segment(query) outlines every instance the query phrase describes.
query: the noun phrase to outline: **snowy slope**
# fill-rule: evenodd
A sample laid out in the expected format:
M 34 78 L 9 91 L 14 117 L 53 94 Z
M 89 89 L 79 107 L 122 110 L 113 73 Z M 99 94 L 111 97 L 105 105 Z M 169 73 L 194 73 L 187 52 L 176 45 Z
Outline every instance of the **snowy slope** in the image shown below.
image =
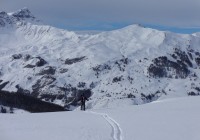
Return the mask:
M 23 9 L 12 13 L 0 12 L 0 89 L 10 91 L 17 91 L 26 93 L 42 99 L 48 101 L 63 105 L 67 102 L 67 105 L 78 106 L 80 95 L 85 92 L 91 100 L 88 103 L 88 108 L 98 108 L 111 106 L 119 100 L 123 100 L 124 104 L 131 102 L 134 104 L 140 104 L 150 102 L 159 98 L 165 98 L 181 96 L 196 95 L 200 95 L 199 82 L 200 51 L 199 48 L 200 40 L 198 33 L 190 35 L 177 34 L 169 32 L 165 32 L 143 27 L 139 25 L 133 25 L 117 30 L 92 34 L 82 34 L 56 28 L 43 24 L 35 17 L 31 13 L 28 9 Z M 65 99 L 65 90 L 67 97 Z
M 65 139 L 76 140 L 162 140 L 199 140 L 200 136 L 199 132 L 200 126 L 200 115 L 199 111 L 200 99 L 199 97 L 186 97 L 182 98 L 177 98 L 153 102 L 148 104 L 135 106 L 129 105 L 122 107 L 106 109 L 89 110 L 85 112 L 79 111 L 56 113 L 27 114 L 15 114 L 11 115 L 5 114 L 0 115 L 0 139 L 5 140 L 36 140 L 40 139 L 49 140 L 61 140 Z
M 198 112 L 199 102 L 200 97 L 185 97 L 181 98 L 176 98 L 164 100 L 156 101 L 148 104 L 136 106 L 119 107 L 119 109 L 112 109 L 105 111 L 106 110 L 98 111 L 108 113 L 112 118 L 118 122 L 123 133 L 123 140 L 169 140 L 167 139 L 174 140 L 198 140 L 200 137 L 199 131 L 200 127 L 199 121 L 200 113 Z

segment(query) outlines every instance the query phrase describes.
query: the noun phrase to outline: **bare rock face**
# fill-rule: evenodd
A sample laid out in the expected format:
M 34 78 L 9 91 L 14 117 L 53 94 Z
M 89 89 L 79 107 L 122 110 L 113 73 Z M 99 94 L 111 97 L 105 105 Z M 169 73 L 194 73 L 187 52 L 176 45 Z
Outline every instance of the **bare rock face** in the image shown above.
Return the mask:
M 25 8 L 21 9 L 13 13 L 12 16 L 14 16 L 16 18 L 21 19 L 30 18 L 34 19 L 35 18 L 29 10 L 28 8 Z
M 153 62 L 155 64 L 151 64 L 149 68 L 148 67 L 149 74 L 150 76 L 155 77 L 166 77 L 170 78 L 174 77 L 174 76 L 179 78 L 183 78 L 183 79 L 187 77 L 189 73 L 188 66 L 181 61 L 179 62 L 174 62 L 167 59 L 169 58 L 165 57 L 160 57 L 153 60 Z
M 36 75 L 46 75 L 44 74 L 49 75 L 54 75 L 56 70 L 56 68 L 51 66 L 46 66 L 45 68 L 41 69 L 39 73 Z
M 28 68 L 41 67 L 45 65 L 46 64 L 48 63 L 42 58 L 40 57 L 33 57 L 33 58 L 30 56 L 26 56 L 25 60 L 26 59 L 30 60 L 28 61 L 34 61 L 29 64 L 28 64 L 23 68 Z
M 27 54 L 23 55 L 24 54 L 14 54 L 11 56 L 12 60 L 16 60 L 21 59 L 25 61 L 27 61 L 31 59 L 33 59 L 31 55 Z
M 44 59 L 40 57 L 35 57 L 39 60 L 36 62 L 36 66 L 39 67 L 43 66 L 48 63 L 44 60 Z
M 65 64 L 70 65 L 74 63 L 80 62 L 84 60 L 85 59 L 87 58 L 84 56 L 83 57 L 79 57 L 70 59 L 66 59 L 65 62 Z
M 123 58 L 121 59 L 116 61 L 115 63 L 118 67 L 120 71 L 125 71 L 126 66 L 131 62 L 128 58 Z
M 148 69 L 149 75 L 151 77 L 159 77 L 176 78 L 180 78 L 184 79 L 191 73 L 189 69 L 194 67 L 191 61 L 192 61 L 196 53 L 193 51 L 191 51 L 191 50 L 186 53 L 187 52 L 182 51 L 179 49 L 175 48 L 174 50 L 175 50 L 173 54 L 171 54 L 171 57 L 175 60 L 173 61 L 168 59 L 168 58 L 169 57 L 163 56 L 156 58 L 152 61 L 154 63 L 150 65 Z M 195 60 L 197 65 L 199 65 L 200 60 L 199 57 L 196 57 Z
M 34 65 L 29 64 L 24 67 L 25 68 L 34 68 L 36 66 Z
M 14 86 L 17 88 L 17 92 L 23 94 L 30 95 L 30 91 L 25 89 L 24 89 L 18 85 Z
M 12 24 L 12 20 L 11 20 L 6 12 L 2 11 L 0 11 L 0 27 L 5 27 L 7 23 L 8 25 Z
M 45 76 L 41 77 L 41 79 L 37 80 L 37 81 L 32 87 L 33 93 L 32 94 L 37 97 L 39 95 L 39 91 L 43 89 L 41 88 L 45 88 L 44 87 L 49 85 L 53 83 L 53 82 L 57 79 L 49 75 L 43 75 Z
M 8 17 L 8 15 L 5 11 L 1 11 L 0 14 L 0 18 L 4 18 L 4 19 Z
M 0 84 L 1 82 L 0 86 L 0 90 L 2 90 L 9 82 L 10 81 L 5 82 L 1 81 Z M 3 83 L 2 84 L 2 82 L 3 82 Z
M 124 72 L 129 64 L 131 63 L 131 60 L 127 58 L 122 57 L 124 58 L 117 60 L 113 61 L 109 61 L 105 63 L 98 65 L 94 67 L 92 67 L 92 69 L 95 73 L 95 76 L 98 78 L 100 75 L 108 73 L 113 69 L 116 69 L 116 67 L 119 71 Z
M 118 76 L 120 77 L 114 77 L 112 81 L 113 83 L 122 81 L 123 80 L 123 76 Z
M 28 54 L 24 55 L 23 54 L 23 59 L 24 61 L 28 61 L 28 60 L 32 59 L 32 56 Z
M 60 73 L 66 73 L 68 70 L 69 69 L 61 68 L 59 70 Z
M 12 56 L 12 60 L 17 59 L 21 59 L 22 58 L 22 54 L 15 54 L 13 55 Z
M 21 9 L 15 12 L 9 13 L 9 14 L 4 11 L 0 11 L 0 27 L 10 26 L 10 27 L 14 25 L 25 25 L 26 23 L 26 21 L 30 21 L 39 22 L 30 11 L 28 8 L 25 8 Z
M 101 73 L 108 73 L 111 69 L 111 68 L 110 64 L 100 64 L 102 65 L 97 65 L 97 66 L 92 68 L 95 73 L 95 76 L 97 76 L 97 79 Z
M 195 58 L 195 61 L 199 67 L 200 65 L 200 57 L 196 57 L 198 58 Z
M 5 23 L 1 18 L 0 21 L 0 27 L 5 27 Z

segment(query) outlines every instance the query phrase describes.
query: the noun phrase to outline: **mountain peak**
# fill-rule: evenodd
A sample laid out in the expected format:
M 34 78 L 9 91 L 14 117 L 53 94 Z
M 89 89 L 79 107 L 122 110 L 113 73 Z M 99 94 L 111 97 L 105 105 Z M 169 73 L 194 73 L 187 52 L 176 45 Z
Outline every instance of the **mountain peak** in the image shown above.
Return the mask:
M 28 8 L 26 7 L 23 8 L 15 12 L 11 13 L 12 16 L 19 18 L 35 18 Z
M 129 25 L 121 29 L 129 29 L 142 28 L 146 28 L 140 24 L 132 24 L 130 25 Z
M 0 18 L 2 18 L 8 16 L 8 14 L 4 11 L 0 11 Z
M 39 20 L 31 13 L 29 9 L 25 7 L 26 8 L 23 8 L 14 12 L 8 13 L 4 11 L 0 11 L 0 27 L 12 26 L 15 25 L 19 26 L 20 25 L 24 25 L 24 23 L 28 22 L 36 24 L 39 24 L 40 22 L 40 20 Z

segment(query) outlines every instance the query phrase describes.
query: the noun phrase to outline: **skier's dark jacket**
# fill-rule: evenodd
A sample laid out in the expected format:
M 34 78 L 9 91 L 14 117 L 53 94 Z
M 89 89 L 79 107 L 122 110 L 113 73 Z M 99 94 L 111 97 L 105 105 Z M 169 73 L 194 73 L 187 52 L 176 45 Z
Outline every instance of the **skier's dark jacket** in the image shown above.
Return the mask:
M 81 96 L 81 103 L 84 104 L 87 99 L 88 102 L 88 100 L 85 96 Z

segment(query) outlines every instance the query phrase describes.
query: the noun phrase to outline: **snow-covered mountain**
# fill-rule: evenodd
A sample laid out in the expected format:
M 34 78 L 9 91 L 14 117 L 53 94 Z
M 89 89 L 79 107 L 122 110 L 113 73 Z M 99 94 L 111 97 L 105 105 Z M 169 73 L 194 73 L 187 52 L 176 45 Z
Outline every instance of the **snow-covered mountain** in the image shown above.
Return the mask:
M 92 34 L 81 34 L 70 31 L 59 29 L 43 24 L 26 8 L 10 13 L 0 12 L 0 89 L 8 91 L 17 91 L 32 95 L 41 99 L 63 105 L 65 104 L 75 106 L 77 105 L 81 94 L 85 93 L 86 96 L 90 97 L 90 101 L 87 103 L 88 108 L 94 108 L 109 107 L 118 103 L 119 99 L 122 105 L 128 103 L 139 104 L 150 102 L 154 100 L 165 98 L 193 95 L 200 95 L 200 47 L 200 38 L 199 33 L 193 34 L 179 34 L 152 29 L 143 27 L 139 25 L 132 25 L 118 30 L 103 32 Z

